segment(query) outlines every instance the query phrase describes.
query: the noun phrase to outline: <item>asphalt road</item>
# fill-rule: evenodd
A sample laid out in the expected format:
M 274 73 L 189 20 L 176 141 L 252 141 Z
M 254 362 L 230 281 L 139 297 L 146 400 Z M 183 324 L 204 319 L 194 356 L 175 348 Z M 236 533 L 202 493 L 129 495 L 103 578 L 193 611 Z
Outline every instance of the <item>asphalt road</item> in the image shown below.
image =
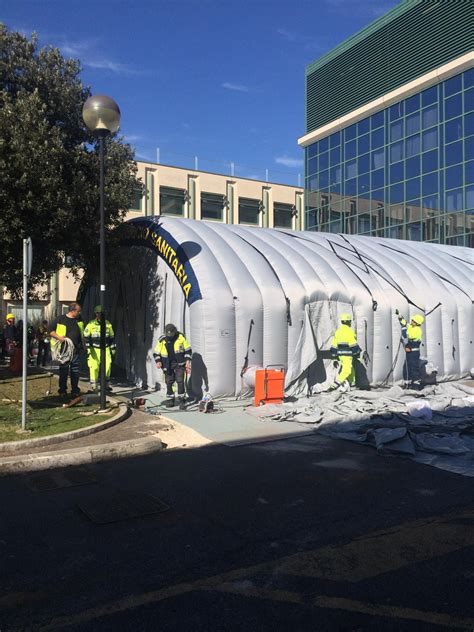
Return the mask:
M 381 457 L 369 448 L 313 436 L 232 448 L 221 446 L 170 452 L 61 472 L 41 478 L 29 475 L 0 478 L 0 632 L 24 630 L 111 631 L 215 631 L 434 630 L 474 629 L 474 509 L 473 480 L 398 458 Z M 148 510 L 140 494 L 152 495 L 170 508 L 151 515 L 126 518 L 124 514 L 132 501 L 136 514 Z M 87 483 L 50 489 L 41 488 L 72 483 Z

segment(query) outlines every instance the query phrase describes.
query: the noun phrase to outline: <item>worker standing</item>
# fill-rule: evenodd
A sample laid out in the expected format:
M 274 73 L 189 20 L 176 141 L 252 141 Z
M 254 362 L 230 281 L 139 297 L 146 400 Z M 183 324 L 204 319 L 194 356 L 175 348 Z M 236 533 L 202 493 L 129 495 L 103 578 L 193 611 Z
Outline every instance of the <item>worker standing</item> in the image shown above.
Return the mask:
M 420 349 L 423 337 L 422 326 L 424 322 L 424 317 L 419 314 L 415 314 L 411 319 L 409 325 L 406 320 L 400 313 L 397 308 L 395 311 L 401 326 L 402 338 L 406 355 L 406 359 L 403 373 L 404 379 L 410 386 L 418 389 L 422 388 L 420 369 Z
M 6 321 L 3 332 L 3 340 L 4 350 L 6 355 L 11 358 L 13 356 L 15 348 L 20 345 L 21 341 L 18 328 L 15 323 L 15 319 L 14 314 L 10 313 L 6 315 Z
M 163 370 L 167 387 L 167 398 L 166 407 L 170 408 L 175 405 L 175 397 L 173 389 L 174 382 L 177 382 L 178 396 L 178 403 L 181 410 L 185 409 L 185 387 L 184 383 L 185 373 L 189 375 L 191 368 L 192 349 L 189 343 L 181 332 L 179 332 L 174 324 L 166 324 L 164 334 L 159 339 L 154 351 L 154 356 L 157 368 Z
M 97 305 L 94 310 L 95 316 L 87 325 L 84 331 L 84 336 L 87 349 L 87 360 L 90 376 L 90 385 L 93 390 L 97 390 L 100 372 L 100 328 L 102 309 L 102 305 Z M 109 384 L 112 360 L 116 350 L 115 337 L 112 325 L 108 320 L 105 320 L 105 326 L 106 332 L 105 336 L 106 390 L 111 391 Z
M 359 357 L 361 350 L 358 344 L 356 335 L 352 327 L 352 315 L 345 313 L 339 316 L 340 325 L 334 335 L 331 346 L 331 356 L 335 359 L 334 363 L 339 369 L 334 383 L 329 387 L 329 391 L 340 389 L 345 392 L 355 385 L 355 377 L 354 360 Z
M 67 394 L 67 380 L 70 375 L 71 387 L 71 394 L 73 398 L 80 395 L 79 380 L 81 355 L 84 350 L 84 326 L 81 320 L 81 307 L 78 302 L 73 302 L 69 305 L 67 314 L 59 316 L 54 330 L 50 332 L 52 350 L 56 350 L 58 343 L 67 343 L 70 348 L 70 359 L 59 366 L 59 395 L 64 398 Z

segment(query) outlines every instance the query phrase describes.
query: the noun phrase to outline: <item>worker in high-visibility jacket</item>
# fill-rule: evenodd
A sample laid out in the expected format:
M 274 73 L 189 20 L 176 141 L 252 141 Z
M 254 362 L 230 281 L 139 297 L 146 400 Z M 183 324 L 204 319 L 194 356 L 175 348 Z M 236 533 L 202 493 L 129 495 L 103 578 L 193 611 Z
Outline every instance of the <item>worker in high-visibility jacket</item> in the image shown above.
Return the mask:
M 159 339 L 154 351 L 154 356 L 157 368 L 164 371 L 167 390 L 167 395 L 168 399 L 165 405 L 170 408 L 175 405 L 175 397 L 173 389 L 174 382 L 177 383 L 179 409 L 185 409 L 185 386 L 184 382 L 185 374 L 189 375 L 191 368 L 192 349 L 189 343 L 181 332 L 179 332 L 174 324 L 166 324 L 164 334 Z
M 72 343 L 72 353 L 69 361 L 60 365 L 59 370 L 59 395 L 64 398 L 67 394 L 67 381 L 70 374 L 71 390 L 71 394 L 74 399 L 81 394 L 79 382 L 81 358 L 84 351 L 84 325 L 81 319 L 81 308 L 80 304 L 73 301 L 70 305 L 67 313 L 58 317 L 55 329 L 50 332 L 52 349 L 67 339 Z
M 355 386 L 355 374 L 354 363 L 360 355 L 361 350 L 357 342 L 356 334 L 352 328 L 352 315 L 345 313 L 339 316 L 340 325 L 334 335 L 331 346 L 331 355 L 334 359 L 334 363 L 339 369 L 335 381 L 329 388 L 329 391 L 339 389 L 346 391 L 350 390 L 350 386 Z
M 410 324 L 401 314 L 397 308 L 395 311 L 401 326 L 402 339 L 406 355 L 406 359 L 403 372 L 404 379 L 411 386 L 415 388 L 421 388 L 420 357 L 420 349 L 423 338 L 422 326 L 424 322 L 424 317 L 419 314 L 415 314 L 411 319 Z
M 87 349 L 87 360 L 90 376 L 90 384 L 92 389 L 96 390 L 98 386 L 100 373 L 100 328 L 102 309 L 101 305 L 97 305 L 94 310 L 95 318 L 88 323 L 84 331 L 84 336 Z M 112 325 L 108 320 L 105 320 L 105 358 L 106 380 L 106 389 L 110 391 L 109 381 L 110 377 L 112 360 L 116 351 L 115 337 Z

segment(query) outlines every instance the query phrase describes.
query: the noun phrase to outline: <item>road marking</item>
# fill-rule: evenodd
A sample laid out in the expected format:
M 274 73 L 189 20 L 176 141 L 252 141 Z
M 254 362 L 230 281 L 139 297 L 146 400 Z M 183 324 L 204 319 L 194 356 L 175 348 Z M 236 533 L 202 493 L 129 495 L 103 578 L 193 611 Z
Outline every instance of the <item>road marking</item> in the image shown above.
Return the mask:
M 301 595 L 295 592 L 277 589 L 271 589 L 255 586 L 240 586 L 230 583 L 226 583 L 221 585 L 207 588 L 206 590 L 214 592 L 221 592 L 262 599 L 287 603 L 294 603 L 301 604 L 305 603 L 303 595 Z
M 422 611 L 414 609 L 361 602 L 344 598 L 323 596 L 317 596 L 312 604 L 323 609 L 333 609 L 353 612 L 394 619 L 401 619 L 419 621 L 436 625 L 442 625 L 451 629 L 456 628 L 470 630 L 474 630 L 474 619 L 468 618 L 461 618 L 442 613 Z
M 77 614 L 52 618 L 48 624 L 38 628 L 41 632 L 49 632 L 88 622 L 98 618 L 108 616 L 203 589 L 212 589 L 227 592 L 233 587 L 229 583 L 269 571 L 273 574 L 323 578 L 336 581 L 357 581 L 402 568 L 414 563 L 435 558 L 474 545 L 474 510 L 405 523 L 393 528 L 379 531 L 360 537 L 341 547 L 327 547 L 291 555 L 275 560 L 233 570 L 220 574 L 124 598 L 94 607 Z M 239 590 L 241 595 L 256 596 L 263 598 L 274 598 L 278 601 L 304 599 L 297 594 L 286 591 L 266 590 L 254 587 L 246 589 L 235 585 L 233 590 Z M 387 607 L 360 603 L 358 607 L 375 609 L 367 613 L 377 615 L 376 609 Z M 326 608 L 336 607 L 329 597 L 320 596 L 315 599 L 327 600 Z M 341 599 L 338 603 L 348 606 L 359 603 Z M 398 607 L 397 612 L 403 613 L 418 612 Z M 437 613 L 420 613 L 429 617 L 435 617 Z M 440 617 L 450 617 L 444 613 Z
M 245 597 L 270 600 L 280 602 L 306 605 L 323 609 L 332 609 L 394 619 L 418 621 L 435 625 L 441 625 L 453 629 L 459 629 L 474 630 L 474 619 L 456 617 L 449 614 L 426 611 L 403 607 L 369 603 L 338 597 L 319 595 L 308 601 L 308 596 L 289 591 L 268 589 L 255 586 L 239 586 L 231 583 L 216 587 L 208 590 L 240 595 Z
M 334 581 L 343 581 L 356 582 L 405 567 L 412 564 L 432 559 L 474 545 L 474 511 L 403 524 L 397 527 L 362 536 L 343 546 L 330 546 L 312 551 L 298 553 L 284 559 L 277 566 L 277 571 L 282 574 L 326 579 Z

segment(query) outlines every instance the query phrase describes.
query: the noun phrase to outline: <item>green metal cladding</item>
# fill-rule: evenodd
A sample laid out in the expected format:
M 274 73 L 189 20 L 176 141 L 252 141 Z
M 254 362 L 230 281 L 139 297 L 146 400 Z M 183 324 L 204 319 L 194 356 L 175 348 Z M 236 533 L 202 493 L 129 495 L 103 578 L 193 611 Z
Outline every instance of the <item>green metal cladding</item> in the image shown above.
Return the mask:
M 405 0 L 389 12 L 306 68 L 306 124 L 308 133 L 401 86 L 474 49 L 474 0 Z

